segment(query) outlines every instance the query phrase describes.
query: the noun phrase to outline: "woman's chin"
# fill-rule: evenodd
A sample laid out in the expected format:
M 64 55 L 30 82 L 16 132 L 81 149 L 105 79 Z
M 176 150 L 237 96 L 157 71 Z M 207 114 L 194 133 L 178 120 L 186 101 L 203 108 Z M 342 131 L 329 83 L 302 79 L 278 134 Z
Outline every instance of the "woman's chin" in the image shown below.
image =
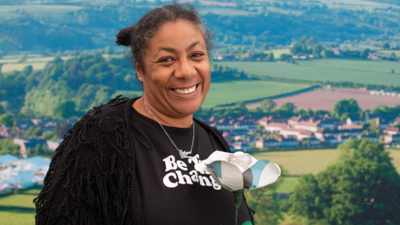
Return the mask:
M 190 102 L 188 103 L 184 103 L 175 105 L 175 111 L 182 115 L 187 116 L 194 114 L 200 107 L 201 105 L 201 103 L 195 102 Z

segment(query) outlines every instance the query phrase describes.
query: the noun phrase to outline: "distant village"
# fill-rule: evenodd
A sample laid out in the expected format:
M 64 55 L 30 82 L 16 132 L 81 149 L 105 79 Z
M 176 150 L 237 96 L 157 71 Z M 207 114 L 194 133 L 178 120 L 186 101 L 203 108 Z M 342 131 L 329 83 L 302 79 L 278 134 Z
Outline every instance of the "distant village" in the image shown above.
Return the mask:
M 373 115 L 366 115 L 366 120 L 347 118 L 346 123 L 327 115 L 323 117 L 304 116 L 300 115 L 289 118 L 277 115 L 273 115 L 261 118 L 257 118 L 249 115 L 236 118 L 222 117 L 220 118 L 212 117 L 203 121 L 223 132 L 223 136 L 230 145 L 232 151 L 268 151 L 275 150 L 279 151 L 293 149 L 328 148 L 333 148 L 344 142 L 350 138 L 369 138 L 375 141 L 384 143 L 386 147 L 391 147 L 400 148 L 400 135 L 399 128 L 393 126 L 400 122 L 400 116 L 394 119 L 381 117 Z M 365 128 L 364 124 L 371 121 L 383 132 L 379 135 L 370 133 L 369 129 Z

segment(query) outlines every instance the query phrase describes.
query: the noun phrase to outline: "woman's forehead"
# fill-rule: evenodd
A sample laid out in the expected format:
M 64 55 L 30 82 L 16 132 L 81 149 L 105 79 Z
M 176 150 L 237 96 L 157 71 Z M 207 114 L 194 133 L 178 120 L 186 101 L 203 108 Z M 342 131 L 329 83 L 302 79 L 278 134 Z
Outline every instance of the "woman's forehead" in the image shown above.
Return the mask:
M 192 47 L 197 46 L 206 48 L 205 40 L 202 32 L 197 26 L 190 22 L 183 20 L 179 20 L 175 22 L 168 22 L 162 26 L 150 40 L 149 39 L 148 50 L 155 53 L 161 50 L 170 50 L 175 49 L 186 50 L 190 50 Z

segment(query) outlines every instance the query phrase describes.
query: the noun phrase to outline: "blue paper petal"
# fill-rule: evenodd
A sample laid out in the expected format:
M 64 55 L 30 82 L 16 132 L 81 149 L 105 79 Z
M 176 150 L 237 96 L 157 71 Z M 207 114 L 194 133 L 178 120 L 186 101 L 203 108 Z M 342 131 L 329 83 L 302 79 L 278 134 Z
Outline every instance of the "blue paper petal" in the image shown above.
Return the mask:
M 222 178 L 222 172 L 221 165 L 221 161 L 215 161 L 211 164 L 206 164 L 207 168 L 214 169 L 215 172 L 218 178 Z
M 249 189 L 249 190 L 257 188 L 260 180 L 261 175 L 264 169 L 269 162 L 269 161 L 264 159 L 260 159 L 249 169 L 251 169 L 253 176 L 253 182 L 251 187 L 245 189 Z

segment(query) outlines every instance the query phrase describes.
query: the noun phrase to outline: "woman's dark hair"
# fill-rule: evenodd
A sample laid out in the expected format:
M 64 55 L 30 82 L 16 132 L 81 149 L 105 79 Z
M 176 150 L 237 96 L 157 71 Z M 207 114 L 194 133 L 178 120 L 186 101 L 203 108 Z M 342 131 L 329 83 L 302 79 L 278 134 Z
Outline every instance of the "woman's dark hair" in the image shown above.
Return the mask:
M 171 5 L 167 5 L 154 9 L 141 18 L 137 23 L 127 28 L 121 30 L 116 36 L 116 42 L 118 45 L 131 46 L 131 50 L 134 61 L 135 59 L 141 66 L 142 70 L 144 70 L 143 61 L 144 52 L 146 51 L 148 42 L 163 25 L 168 22 L 175 22 L 178 20 L 182 19 L 187 21 L 198 27 L 202 31 L 206 44 L 206 45 L 208 55 L 213 47 L 211 41 L 213 35 L 212 31 L 208 28 L 202 20 L 198 12 L 193 5 L 189 4 L 182 5 L 175 3 Z

